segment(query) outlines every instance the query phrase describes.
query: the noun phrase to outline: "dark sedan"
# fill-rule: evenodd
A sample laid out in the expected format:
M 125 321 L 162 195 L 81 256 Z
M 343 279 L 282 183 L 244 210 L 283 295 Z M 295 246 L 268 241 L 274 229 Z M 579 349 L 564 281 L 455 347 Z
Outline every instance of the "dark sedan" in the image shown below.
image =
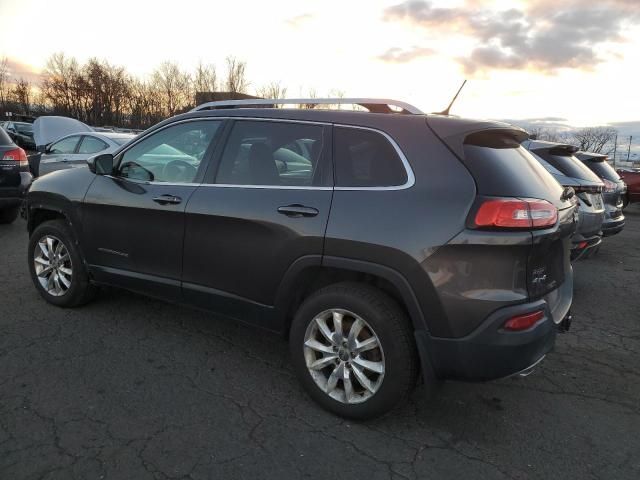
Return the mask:
M 4 130 L 0 129 L 0 224 L 13 222 L 18 216 L 20 206 L 31 182 L 31 176 L 25 151 L 14 143 Z
M 35 150 L 36 146 L 34 141 L 33 126 L 31 123 L 23 122 L 15 122 L 9 121 L 2 124 L 3 129 L 4 129 L 15 144 L 22 148 L 30 150 Z

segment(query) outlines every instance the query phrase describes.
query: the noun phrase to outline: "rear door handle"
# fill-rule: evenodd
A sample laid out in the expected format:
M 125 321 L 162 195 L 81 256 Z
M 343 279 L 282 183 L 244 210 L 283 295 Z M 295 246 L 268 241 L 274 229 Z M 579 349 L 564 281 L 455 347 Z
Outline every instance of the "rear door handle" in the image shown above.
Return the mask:
M 305 217 L 312 217 L 317 216 L 319 212 L 316 208 L 310 207 L 305 206 L 297 204 L 292 204 L 294 205 L 282 206 L 277 209 L 278 213 L 294 218 Z
M 168 195 L 167 194 L 156 197 L 153 198 L 153 201 L 162 205 L 173 204 L 179 204 L 183 201 L 180 197 L 172 195 Z

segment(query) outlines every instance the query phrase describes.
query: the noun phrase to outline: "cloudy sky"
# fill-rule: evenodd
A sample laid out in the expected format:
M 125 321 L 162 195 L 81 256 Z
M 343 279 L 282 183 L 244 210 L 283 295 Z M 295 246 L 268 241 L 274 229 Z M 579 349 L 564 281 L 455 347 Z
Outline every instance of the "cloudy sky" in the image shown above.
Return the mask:
M 145 77 L 163 60 L 173 60 L 190 70 L 200 61 L 223 66 L 226 55 L 233 55 L 246 61 L 252 89 L 277 80 L 287 87 L 289 96 L 299 96 L 314 88 L 320 97 L 337 88 L 349 96 L 391 97 L 408 101 L 427 111 L 442 110 L 465 77 L 469 81 L 452 112 L 459 115 L 490 118 L 525 119 L 580 126 L 622 122 L 635 128 L 640 117 L 640 0 L 476 0 L 430 1 L 338 0 L 206 1 L 184 0 L 170 2 L 119 0 L 97 2 L 82 0 L 0 0 L 0 56 L 8 56 L 15 74 L 35 78 L 52 53 L 61 51 L 82 61 L 94 56 L 124 66 L 133 74 Z

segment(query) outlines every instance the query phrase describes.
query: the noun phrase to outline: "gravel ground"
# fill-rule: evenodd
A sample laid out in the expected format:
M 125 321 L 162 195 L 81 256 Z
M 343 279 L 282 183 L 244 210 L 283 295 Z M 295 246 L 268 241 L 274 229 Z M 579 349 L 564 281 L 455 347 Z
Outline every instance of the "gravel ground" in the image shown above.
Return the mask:
M 287 344 L 280 338 L 208 315 L 116 290 L 104 291 L 94 303 L 80 309 L 64 310 L 47 305 L 36 292 L 29 278 L 25 261 L 27 235 L 22 220 L 0 228 L 0 376 L 0 479 L 22 479 L 309 478 L 415 479 L 420 478 L 515 478 L 640 479 L 640 204 L 627 209 L 628 226 L 620 235 L 606 240 L 597 256 L 577 263 L 573 331 L 558 337 L 556 348 L 530 377 L 481 384 L 446 383 L 430 402 L 419 387 L 409 402 L 382 419 L 365 423 L 346 422 L 317 408 L 299 387 L 288 363 Z

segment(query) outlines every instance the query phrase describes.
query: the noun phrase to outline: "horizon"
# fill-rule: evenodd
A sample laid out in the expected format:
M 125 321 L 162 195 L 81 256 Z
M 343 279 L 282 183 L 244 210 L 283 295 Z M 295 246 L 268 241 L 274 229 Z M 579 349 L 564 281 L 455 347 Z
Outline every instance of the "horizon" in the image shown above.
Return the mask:
M 0 5 L 0 16 L 8 20 L 0 33 L 0 58 L 7 56 L 14 78 L 24 77 L 36 85 L 48 57 L 59 51 L 83 63 L 91 58 L 104 59 L 140 78 L 148 78 L 163 61 L 175 62 L 184 70 L 193 71 L 199 62 L 216 64 L 219 74 L 224 70 L 224 60 L 229 54 L 247 63 L 248 94 L 271 82 L 280 82 L 290 97 L 304 97 L 312 90 L 320 97 L 339 90 L 346 97 L 396 98 L 416 105 L 424 111 L 441 111 L 449 102 L 464 79 L 470 80 L 453 107 L 452 114 L 469 117 L 503 119 L 541 126 L 578 127 L 610 124 L 626 134 L 640 133 L 640 103 L 635 92 L 634 74 L 640 61 L 640 4 L 631 0 L 603 0 L 596 6 L 575 0 L 548 1 L 462 0 L 453 2 L 433 1 L 370 1 L 364 9 L 361 2 L 312 1 L 301 4 L 283 0 L 269 5 L 247 1 L 231 6 L 186 0 L 172 9 L 157 8 L 155 3 L 141 2 L 131 5 L 119 0 L 100 10 L 100 25 L 93 23 L 94 15 L 81 0 L 62 0 L 54 6 L 41 0 L 7 0 Z M 55 34 L 47 37 L 46 49 L 41 47 L 40 35 L 21 36 L 27 23 L 31 32 L 54 27 Z M 225 20 L 249 9 L 254 15 L 243 15 L 241 24 Z M 117 26 L 111 36 L 96 32 L 112 25 Z M 168 25 L 167 33 L 158 34 L 158 25 Z M 59 28 L 66 23 L 73 28 Z

